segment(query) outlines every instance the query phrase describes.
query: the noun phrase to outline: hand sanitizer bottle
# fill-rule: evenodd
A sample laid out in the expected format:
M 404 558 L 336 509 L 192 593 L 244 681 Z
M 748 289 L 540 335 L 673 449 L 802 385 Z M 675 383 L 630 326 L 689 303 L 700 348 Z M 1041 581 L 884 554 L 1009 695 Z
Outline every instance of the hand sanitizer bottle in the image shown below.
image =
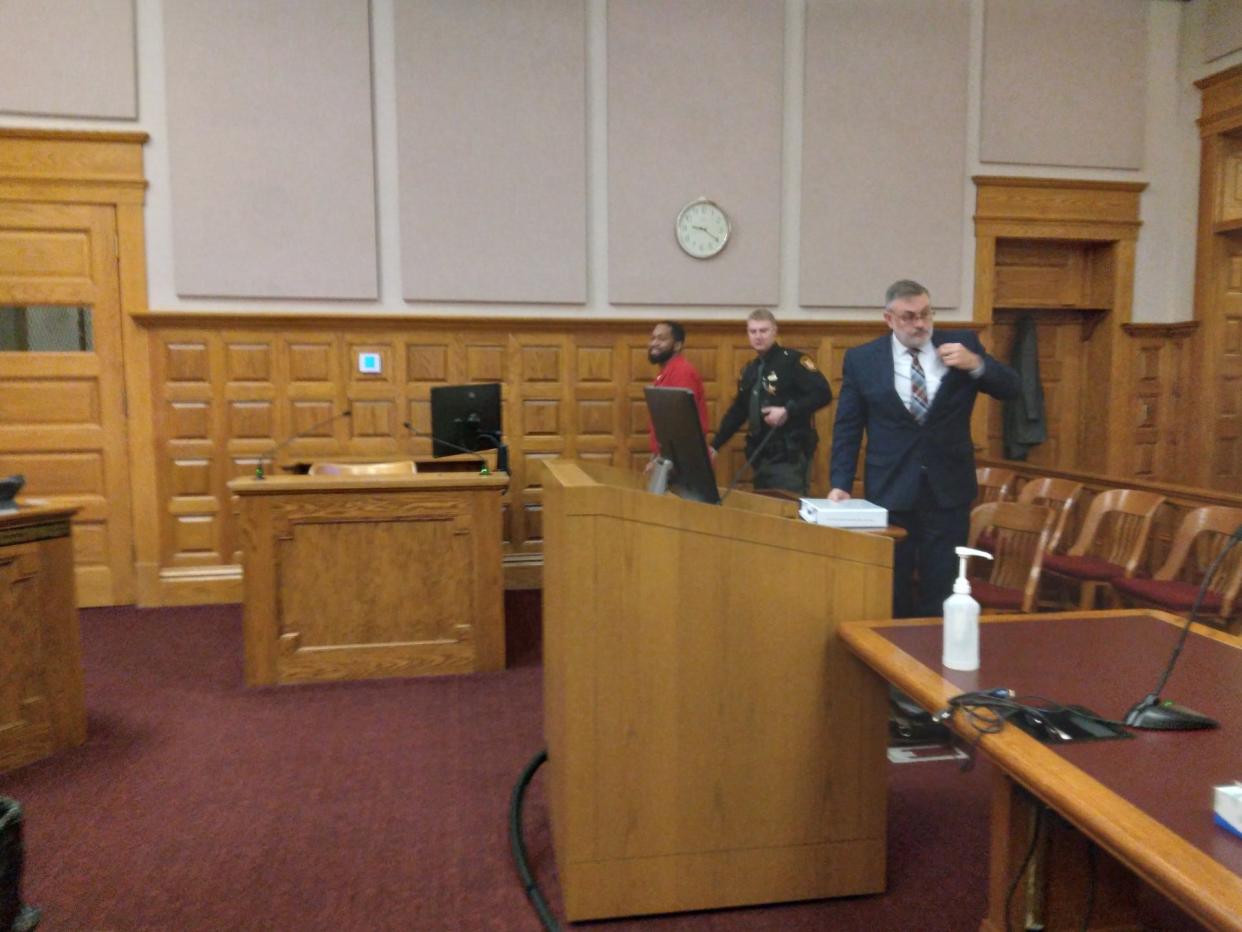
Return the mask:
M 979 669 L 979 604 L 971 595 L 971 589 L 966 573 L 967 557 L 974 556 L 992 559 L 991 554 L 965 547 L 956 547 L 955 552 L 959 559 L 959 575 L 954 583 L 952 595 L 943 602 L 943 614 L 944 618 L 942 664 L 946 668 L 962 671 L 971 671 Z

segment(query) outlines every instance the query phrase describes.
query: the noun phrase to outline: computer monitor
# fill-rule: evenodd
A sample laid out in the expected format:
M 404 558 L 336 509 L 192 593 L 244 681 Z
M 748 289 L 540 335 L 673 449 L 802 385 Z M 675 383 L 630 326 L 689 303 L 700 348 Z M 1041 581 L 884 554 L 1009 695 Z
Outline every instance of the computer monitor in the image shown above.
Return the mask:
M 719 492 L 693 393 L 688 389 L 674 388 L 646 387 L 644 391 L 661 458 L 672 463 L 672 471 L 668 479 L 668 489 L 681 498 L 713 504 L 720 503 Z
M 501 431 L 501 399 L 499 383 L 482 383 L 431 388 L 432 457 L 441 457 L 487 449 L 499 449 L 503 447 Z

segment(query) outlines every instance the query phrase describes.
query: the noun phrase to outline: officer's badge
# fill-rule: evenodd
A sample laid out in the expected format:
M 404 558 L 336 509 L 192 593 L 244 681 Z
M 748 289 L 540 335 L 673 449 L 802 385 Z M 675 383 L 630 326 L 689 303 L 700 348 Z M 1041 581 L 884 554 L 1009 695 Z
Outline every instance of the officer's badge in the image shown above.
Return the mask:
M 776 395 L 778 375 L 776 372 L 770 372 L 766 374 L 766 383 L 764 387 L 767 393 L 771 395 Z
M 815 363 L 810 356 L 803 354 L 799 360 L 802 366 L 809 371 L 818 371 Z

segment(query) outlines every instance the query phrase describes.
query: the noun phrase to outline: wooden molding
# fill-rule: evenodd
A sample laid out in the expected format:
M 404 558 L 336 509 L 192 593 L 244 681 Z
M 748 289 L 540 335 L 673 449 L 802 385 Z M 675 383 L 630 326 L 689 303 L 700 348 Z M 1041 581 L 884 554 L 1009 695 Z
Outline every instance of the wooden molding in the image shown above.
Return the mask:
M 1129 323 L 1121 325 L 1123 332 L 1132 337 L 1161 337 L 1169 339 L 1182 339 L 1193 336 L 1199 330 L 1199 321 L 1191 321 L 1164 323 Z

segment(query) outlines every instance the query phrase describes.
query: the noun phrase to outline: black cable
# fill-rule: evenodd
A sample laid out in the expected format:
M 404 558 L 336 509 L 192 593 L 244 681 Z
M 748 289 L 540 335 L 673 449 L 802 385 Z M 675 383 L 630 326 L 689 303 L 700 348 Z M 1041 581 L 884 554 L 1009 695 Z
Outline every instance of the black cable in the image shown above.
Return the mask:
M 1096 848 L 1093 842 L 1087 839 L 1088 879 L 1087 904 L 1082 926 L 1082 932 L 1088 932 L 1092 915 L 1094 910 L 1096 890 L 1097 875 Z
M 779 430 L 780 424 L 776 427 L 770 427 L 754 451 L 737 471 L 729 485 L 721 498 L 722 503 L 734 489 L 740 480 L 746 469 L 752 465 L 773 435 Z
M 521 883 L 546 932 L 559 932 L 560 927 L 542 895 L 527 863 L 525 844 L 522 837 L 522 809 L 524 793 L 535 773 L 547 759 L 547 750 L 543 749 L 534 756 L 523 771 L 513 789 L 511 796 L 509 815 L 509 830 L 511 849 Z
M 1013 897 L 1032 860 L 1044 826 L 1045 807 L 1040 805 L 1038 809 L 1030 843 L 1023 860 L 1012 880 L 1005 898 L 1004 928 L 1009 929 Z

